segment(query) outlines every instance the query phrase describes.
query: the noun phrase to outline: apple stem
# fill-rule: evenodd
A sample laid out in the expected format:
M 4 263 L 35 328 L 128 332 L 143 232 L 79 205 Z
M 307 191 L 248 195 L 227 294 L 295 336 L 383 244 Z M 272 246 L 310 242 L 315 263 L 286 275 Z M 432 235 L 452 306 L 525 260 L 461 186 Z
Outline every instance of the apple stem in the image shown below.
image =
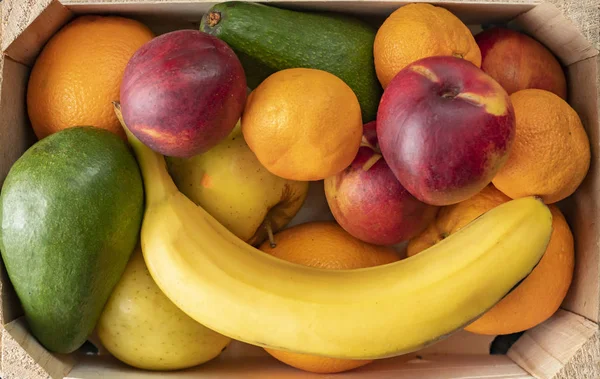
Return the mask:
M 362 137 L 360 146 L 363 147 L 368 147 L 374 150 L 376 150 L 376 147 L 375 147 L 368 141 L 364 135 Z
M 367 171 L 374 165 L 382 158 L 382 155 L 380 154 L 375 154 L 372 156 L 363 164 L 362 169 L 365 171 Z
M 271 249 L 276 247 L 276 242 L 275 244 L 273 232 L 270 220 L 266 220 L 265 223 L 265 228 L 266 228 L 269 241 Z

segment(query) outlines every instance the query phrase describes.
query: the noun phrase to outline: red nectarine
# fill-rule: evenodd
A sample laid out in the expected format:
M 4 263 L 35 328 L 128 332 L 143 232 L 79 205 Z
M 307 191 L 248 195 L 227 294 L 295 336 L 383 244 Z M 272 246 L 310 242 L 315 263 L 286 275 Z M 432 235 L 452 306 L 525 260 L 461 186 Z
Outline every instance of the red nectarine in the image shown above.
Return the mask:
M 217 144 L 230 133 L 239 119 L 246 99 L 246 80 L 242 65 L 233 51 L 226 43 L 208 34 L 193 30 L 181 30 L 162 35 L 145 44 L 136 52 L 127 65 L 121 86 L 120 99 L 124 121 L 132 133 L 151 149 L 167 156 L 188 157 L 204 152 Z

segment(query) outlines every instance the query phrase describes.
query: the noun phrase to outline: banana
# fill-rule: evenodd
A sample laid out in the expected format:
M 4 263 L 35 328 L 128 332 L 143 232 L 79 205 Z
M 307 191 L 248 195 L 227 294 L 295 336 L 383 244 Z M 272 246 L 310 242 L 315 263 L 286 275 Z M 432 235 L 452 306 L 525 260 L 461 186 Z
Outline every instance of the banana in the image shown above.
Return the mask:
M 415 351 L 465 326 L 497 303 L 521 280 L 531 272 L 543 255 L 551 234 L 552 215 L 541 201 L 532 197 L 510 201 L 488 212 L 458 232 L 418 255 L 395 263 L 365 269 L 336 271 L 311 268 L 284 261 L 257 250 L 236 237 L 201 208 L 180 193 L 167 172 L 164 157 L 152 151 L 133 136 L 124 126 L 142 171 L 146 193 L 146 208 L 141 234 L 142 251 L 151 275 L 168 298 L 192 318 L 217 332 L 237 340 L 264 347 L 330 357 L 357 359 L 377 359 Z

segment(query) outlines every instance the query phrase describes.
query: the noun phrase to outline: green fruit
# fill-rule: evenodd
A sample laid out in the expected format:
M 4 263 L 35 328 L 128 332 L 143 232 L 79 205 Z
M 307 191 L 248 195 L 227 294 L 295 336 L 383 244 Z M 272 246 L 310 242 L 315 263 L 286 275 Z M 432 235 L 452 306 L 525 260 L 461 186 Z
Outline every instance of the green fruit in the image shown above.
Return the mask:
M 1 229 L 0 247 L 9 277 L 21 302 L 32 333 L 48 350 L 61 353 L 69 353 L 81 346 L 93 330 L 105 303 L 124 270 L 139 237 L 143 211 L 143 189 L 141 175 L 135 159 L 125 142 L 111 132 L 93 127 L 77 127 L 63 130 L 36 143 L 13 165 L 3 185 L 0 200 L 0 213 Z
M 254 88 L 268 76 L 277 71 L 289 68 L 314 68 L 330 72 L 346 82 L 353 89 L 360 103 L 364 123 L 375 120 L 382 89 L 376 76 L 373 57 L 373 46 L 376 30 L 356 19 L 338 15 L 300 12 L 277 8 L 260 4 L 233 1 L 215 5 L 204 16 L 200 25 L 200 30 L 220 38 L 233 48 L 245 69 L 248 85 Z

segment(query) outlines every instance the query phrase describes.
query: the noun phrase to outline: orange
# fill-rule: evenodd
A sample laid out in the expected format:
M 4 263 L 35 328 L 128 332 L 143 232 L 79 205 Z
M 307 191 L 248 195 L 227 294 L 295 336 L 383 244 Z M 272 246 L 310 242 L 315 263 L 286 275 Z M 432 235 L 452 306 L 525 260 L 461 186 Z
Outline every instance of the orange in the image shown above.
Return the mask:
M 506 163 L 495 176 L 493 183 L 499 190 L 512 198 L 516 198 L 534 195 L 541 197 L 546 204 L 555 203 L 571 195 L 581 183 L 586 175 L 590 164 L 590 151 L 589 140 L 578 115 L 574 109 L 560 97 L 548 91 L 536 89 L 527 89 L 513 93 L 510 97 L 514 107 L 516 122 L 516 131 L 514 143 Z
M 327 269 L 354 269 L 375 266 L 394 262 L 400 259 L 397 253 L 389 247 L 371 245 L 354 238 L 334 222 L 311 222 L 292 227 L 275 234 L 274 239 L 277 247 L 271 248 L 268 240 L 259 248 L 263 251 L 279 258 L 295 263 L 313 267 Z M 330 358 L 269 349 L 264 349 L 271 355 L 282 362 L 302 370 L 318 373 L 334 373 L 346 371 L 369 364 L 372 360 L 357 360 Z
M 436 218 L 421 234 L 410 240 L 407 249 L 407 255 L 412 256 L 434 245 L 451 234 L 457 231 L 482 214 L 493 208 L 510 200 L 512 200 L 491 185 L 487 185 L 484 189 L 474 196 L 459 203 L 444 207 L 440 209 Z
M 433 56 L 453 56 L 465 59 L 480 67 L 481 63 L 481 53 L 470 30 L 459 19 L 446 9 L 428 4 L 421 3 L 406 5 L 393 12 L 384 22 L 377 32 L 374 44 L 374 59 L 377 76 L 384 89 L 397 73 L 411 63 L 420 59 Z
M 124 132 L 114 113 L 111 102 L 119 100 L 120 84 L 127 63 L 138 48 L 153 38 L 153 33 L 144 25 L 136 21 L 120 17 L 80 16 L 65 26 L 49 40 L 34 64 L 28 85 L 27 102 L 29 117 L 36 136 L 40 139 L 66 128 L 84 125 L 94 126 L 110 130 L 125 138 Z
M 523 331 L 542 323 L 557 311 L 566 295 L 572 280 L 574 265 L 574 242 L 572 233 L 563 215 L 555 205 L 549 205 L 553 218 L 553 231 L 545 253 L 538 265 L 519 285 L 479 319 L 467 326 L 465 330 L 475 333 L 489 335 L 508 334 Z M 463 202 L 442 209 L 434 223 L 424 232 L 410 241 L 407 254 L 412 256 L 433 245 L 449 235 L 457 231 L 475 218 L 510 199 L 490 185 L 477 195 Z
M 361 111 L 356 95 L 342 80 L 332 74 L 321 70 L 300 68 L 295 68 L 276 72 L 263 81 L 249 96 L 241 121 L 244 138 L 261 163 L 272 173 L 283 178 L 302 181 L 319 180 L 336 174 L 346 168 L 351 163 L 358 151 L 362 136 L 362 124 Z

